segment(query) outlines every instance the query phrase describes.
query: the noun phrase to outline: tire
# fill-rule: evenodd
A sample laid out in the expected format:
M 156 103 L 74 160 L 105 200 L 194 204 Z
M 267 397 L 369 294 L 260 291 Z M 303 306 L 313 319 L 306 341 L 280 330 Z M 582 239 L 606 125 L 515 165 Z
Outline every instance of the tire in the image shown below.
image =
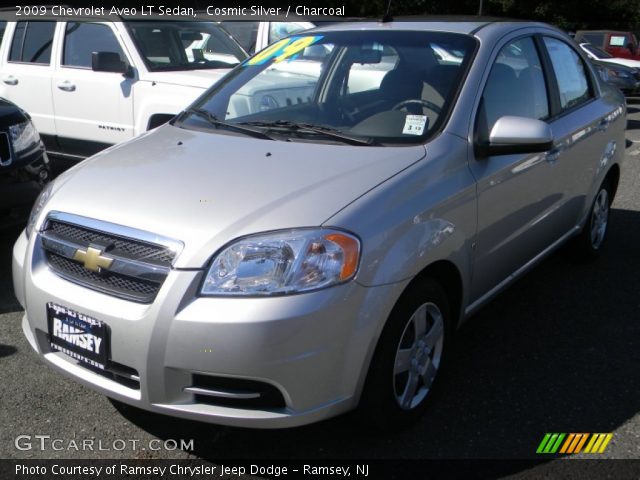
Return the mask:
M 613 200 L 612 190 L 608 181 L 606 179 L 601 185 L 597 192 L 589 212 L 587 221 L 579 235 L 574 240 L 572 245 L 575 259 L 579 261 L 592 261 L 599 257 L 605 246 L 610 222 L 610 206 Z
M 423 414 L 430 400 L 435 383 L 442 371 L 451 336 L 450 308 L 448 298 L 441 286 L 431 279 L 424 279 L 413 284 L 403 294 L 393 309 L 382 332 L 369 368 L 359 407 L 360 419 L 367 425 L 383 431 L 396 431 L 404 429 L 416 423 Z

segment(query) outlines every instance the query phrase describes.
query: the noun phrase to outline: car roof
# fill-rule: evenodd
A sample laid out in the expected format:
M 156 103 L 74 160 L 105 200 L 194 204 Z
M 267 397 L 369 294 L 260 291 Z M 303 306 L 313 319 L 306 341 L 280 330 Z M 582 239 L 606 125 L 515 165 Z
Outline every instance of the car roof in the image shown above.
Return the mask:
M 392 21 L 385 22 L 381 20 L 375 21 L 343 22 L 319 27 L 313 30 L 319 32 L 363 30 L 392 30 L 423 31 L 435 31 L 468 34 L 473 34 L 490 25 L 498 25 L 503 26 L 507 29 L 529 27 L 551 27 L 543 23 L 507 18 L 472 16 L 411 16 L 409 17 L 394 17 Z
M 604 29 L 606 30 L 578 30 L 575 35 L 586 33 L 632 33 L 631 31 L 617 30 L 608 30 Z

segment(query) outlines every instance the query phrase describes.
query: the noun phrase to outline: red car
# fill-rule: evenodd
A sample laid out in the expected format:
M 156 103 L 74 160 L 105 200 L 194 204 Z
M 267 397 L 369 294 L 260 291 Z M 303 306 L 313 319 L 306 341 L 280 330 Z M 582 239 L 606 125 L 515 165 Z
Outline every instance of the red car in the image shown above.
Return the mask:
M 575 37 L 576 42 L 581 43 L 589 43 L 603 49 L 615 57 L 622 58 L 628 58 L 636 60 L 640 60 L 640 52 L 638 49 L 638 42 L 635 35 L 631 32 L 627 31 L 595 30 L 584 30 L 576 32 Z

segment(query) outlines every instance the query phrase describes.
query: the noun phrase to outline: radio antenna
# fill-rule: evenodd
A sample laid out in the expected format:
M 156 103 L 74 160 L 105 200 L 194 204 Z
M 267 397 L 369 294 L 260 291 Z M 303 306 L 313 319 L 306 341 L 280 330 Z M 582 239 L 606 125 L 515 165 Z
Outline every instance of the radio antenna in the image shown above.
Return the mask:
M 388 0 L 386 12 L 382 18 L 382 22 L 384 23 L 393 21 L 393 18 L 391 14 L 391 9 L 392 1 L 394 0 Z

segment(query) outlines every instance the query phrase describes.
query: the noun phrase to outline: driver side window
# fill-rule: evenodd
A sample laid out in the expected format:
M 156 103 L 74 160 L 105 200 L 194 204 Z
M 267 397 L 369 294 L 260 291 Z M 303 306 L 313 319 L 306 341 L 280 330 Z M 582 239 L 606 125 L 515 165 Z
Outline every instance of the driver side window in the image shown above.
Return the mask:
M 501 49 L 491 69 L 484 91 L 477 125 L 483 138 L 487 138 L 497 120 L 504 116 L 517 116 L 538 119 L 546 119 L 549 115 L 549 106 L 547 90 L 540 60 L 534 41 L 531 37 L 526 37 L 511 42 Z
M 127 60 L 123 52 L 118 41 L 109 26 L 101 24 L 93 23 L 70 22 L 66 25 L 62 66 L 82 68 L 91 68 L 92 62 L 92 52 L 111 52 L 118 53 L 122 60 Z

